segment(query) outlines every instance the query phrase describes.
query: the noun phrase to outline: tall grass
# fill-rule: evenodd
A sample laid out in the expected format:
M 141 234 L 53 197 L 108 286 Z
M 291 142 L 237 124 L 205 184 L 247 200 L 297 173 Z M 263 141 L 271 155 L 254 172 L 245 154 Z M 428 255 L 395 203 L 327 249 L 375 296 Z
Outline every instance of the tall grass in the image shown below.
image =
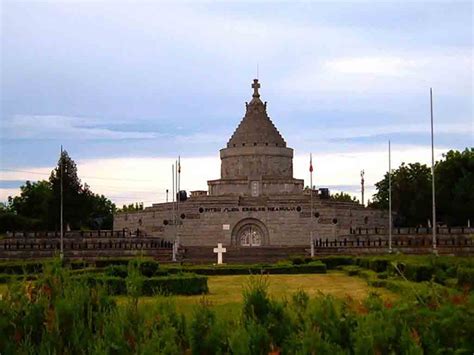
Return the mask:
M 0 301 L 0 354 L 7 354 L 197 354 L 314 354 L 318 353 L 345 354 L 373 354 L 472 353 L 474 348 L 474 297 L 471 293 L 442 294 L 437 287 L 423 293 L 423 303 L 414 296 L 392 304 L 373 292 L 362 302 L 350 298 L 339 299 L 321 294 L 311 299 L 303 290 L 297 292 L 287 299 L 277 300 L 269 296 L 268 288 L 269 279 L 265 276 L 252 276 L 243 291 L 243 300 L 239 316 L 235 317 L 215 312 L 212 304 L 203 297 L 188 320 L 176 308 L 170 297 L 160 296 L 154 307 L 138 307 L 141 285 L 141 278 L 135 266 L 129 266 L 127 280 L 128 295 L 124 304 L 118 305 L 100 284 L 90 287 L 79 279 L 71 279 L 68 272 L 58 264 L 49 265 L 37 281 L 10 284 L 8 291 Z

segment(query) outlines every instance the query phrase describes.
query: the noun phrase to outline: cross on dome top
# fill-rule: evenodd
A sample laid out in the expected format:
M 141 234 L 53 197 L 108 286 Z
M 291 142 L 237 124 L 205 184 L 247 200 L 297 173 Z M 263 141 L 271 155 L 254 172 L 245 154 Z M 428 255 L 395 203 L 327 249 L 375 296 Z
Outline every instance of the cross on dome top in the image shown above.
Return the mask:
M 258 90 L 261 86 L 258 81 L 258 79 L 254 79 L 253 82 L 252 86 L 251 86 L 254 90 L 253 97 L 255 98 L 259 98 L 260 96 L 259 92 L 258 91 Z

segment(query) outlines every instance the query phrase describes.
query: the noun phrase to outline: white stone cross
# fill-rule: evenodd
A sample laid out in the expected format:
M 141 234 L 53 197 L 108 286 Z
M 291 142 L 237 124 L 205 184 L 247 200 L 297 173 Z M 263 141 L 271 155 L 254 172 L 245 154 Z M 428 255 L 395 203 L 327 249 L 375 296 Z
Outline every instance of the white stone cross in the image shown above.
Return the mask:
M 223 253 L 226 253 L 226 248 L 222 248 L 222 243 L 218 243 L 217 249 L 216 247 L 215 249 L 214 247 L 213 252 L 218 254 L 217 257 L 217 264 L 221 264 L 223 263 L 222 256 L 223 258 Z

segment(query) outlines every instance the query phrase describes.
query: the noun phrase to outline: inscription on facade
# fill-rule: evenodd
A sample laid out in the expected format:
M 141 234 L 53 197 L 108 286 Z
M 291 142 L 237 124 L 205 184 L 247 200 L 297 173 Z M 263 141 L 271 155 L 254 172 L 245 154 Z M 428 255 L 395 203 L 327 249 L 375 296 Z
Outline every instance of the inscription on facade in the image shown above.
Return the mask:
M 262 212 L 269 211 L 267 212 L 288 211 L 301 211 L 301 207 L 291 206 L 275 206 L 273 207 L 229 207 L 219 208 L 215 207 L 211 208 L 204 208 L 202 212 L 211 213 L 222 213 L 243 212 Z

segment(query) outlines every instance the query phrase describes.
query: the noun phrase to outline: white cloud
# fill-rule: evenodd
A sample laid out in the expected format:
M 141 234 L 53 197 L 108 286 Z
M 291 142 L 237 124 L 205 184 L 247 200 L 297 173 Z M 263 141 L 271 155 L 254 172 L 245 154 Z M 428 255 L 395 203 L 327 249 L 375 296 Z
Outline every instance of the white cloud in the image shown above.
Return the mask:
M 350 57 L 348 58 L 339 58 L 326 62 L 325 64 L 328 70 L 335 72 L 350 74 L 371 74 L 395 76 L 402 76 L 407 74 L 426 64 L 426 60 L 412 60 L 394 57 L 366 57 L 354 58 Z
M 126 132 L 96 127 L 108 122 L 94 118 L 76 117 L 52 115 L 15 115 L 2 121 L 2 130 L 0 138 L 35 139 L 55 139 L 67 137 L 70 139 L 146 139 L 157 138 L 156 133 L 146 132 Z
M 319 61 L 310 56 L 303 61 L 302 65 L 282 79 L 278 85 L 283 90 L 291 86 L 293 94 L 304 95 L 318 93 L 318 95 L 332 95 L 336 92 L 355 94 L 368 94 L 372 95 L 389 94 L 411 94 L 425 92 L 430 87 L 434 87 L 436 92 L 441 94 L 467 96 L 472 95 L 472 50 L 454 50 L 449 54 L 431 51 L 423 52 L 405 52 L 392 49 L 392 53 L 382 56 L 371 48 L 367 48 L 367 53 L 362 57 L 355 54 L 350 57 L 341 57 L 335 56 Z M 299 83 L 295 88 L 294 83 Z
M 171 200 L 172 177 L 171 166 L 176 160 L 170 158 L 117 158 L 115 159 L 94 159 L 77 161 L 79 177 L 91 187 L 92 191 L 105 195 L 118 205 L 141 201 L 148 205 L 159 202 L 164 202 L 166 198 L 166 188 L 170 191 L 168 196 Z M 374 183 L 381 180 L 388 167 L 387 150 L 380 150 L 361 152 L 352 152 L 337 154 L 313 154 L 313 162 L 314 168 L 313 183 L 318 187 L 341 185 L 358 185 L 360 180 L 360 170 L 365 169 L 366 191 L 367 199 L 374 191 Z M 220 175 L 220 161 L 218 157 L 211 157 L 190 158 L 182 157 L 181 162 L 182 171 L 181 180 L 181 188 L 188 191 L 195 190 L 207 190 L 207 180 L 219 179 Z M 403 162 L 420 162 L 428 164 L 431 156 L 429 148 L 424 148 L 405 146 L 393 146 L 392 151 L 392 168 L 396 168 Z M 23 172 L 2 172 L 0 180 L 37 180 L 43 178 L 47 178 L 52 168 L 39 168 L 32 167 L 23 169 L 26 171 L 44 173 L 44 176 Z M 294 178 L 303 178 L 308 185 L 309 177 L 309 154 L 301 153 L 294 157 Z M 15 189 L 3 189 L 0 196 L 4 201 L 9 194 L 15 194 Z M 345 190 L 335 187 L 333 191 L 341 191 L 348 192 L 358 197 L 353 188 Z M 440 159 L 445 150 L 436 150 L 436 158 Z

